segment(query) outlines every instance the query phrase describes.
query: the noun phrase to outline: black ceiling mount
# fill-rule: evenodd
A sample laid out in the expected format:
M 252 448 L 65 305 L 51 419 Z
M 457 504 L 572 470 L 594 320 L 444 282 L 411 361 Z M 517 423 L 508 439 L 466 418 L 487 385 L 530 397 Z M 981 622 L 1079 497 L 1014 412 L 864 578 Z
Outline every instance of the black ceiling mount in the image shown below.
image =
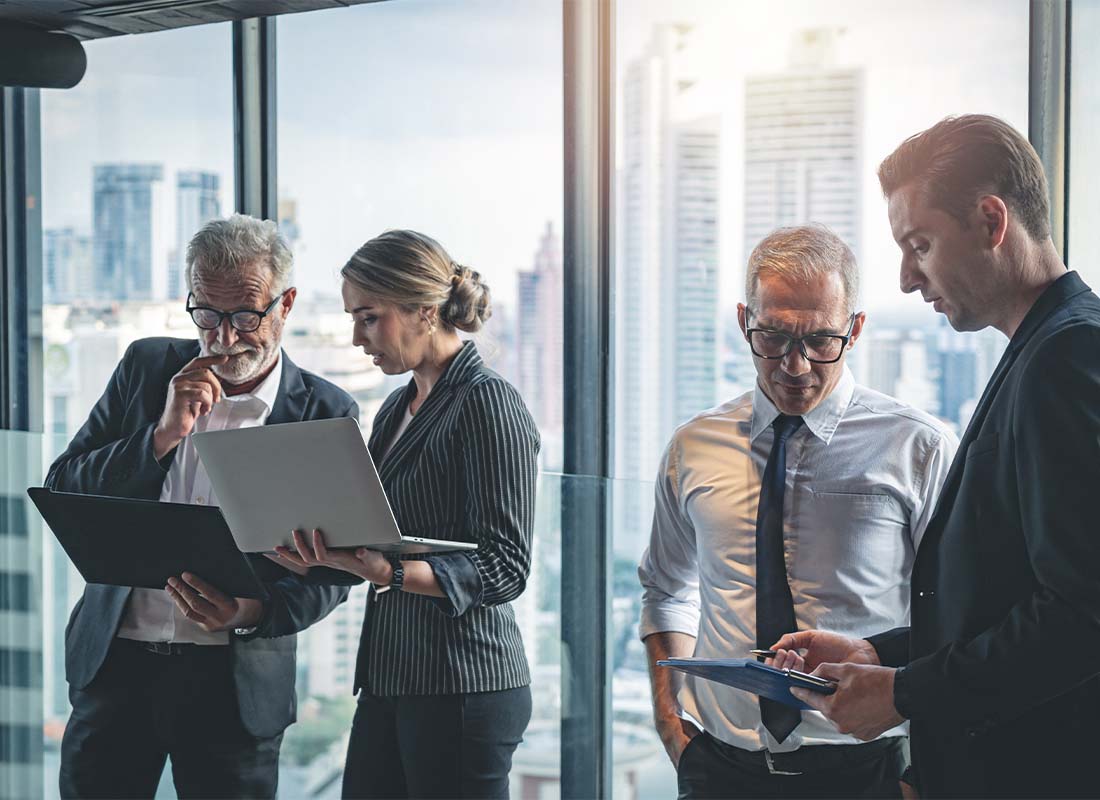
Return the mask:
M 0 20 L 0 87 L 72 88 L 81 80 L 86 70 L 87 60 L 82 44 L 74 37 L 65 33 L 51 33 L 29 25 Z

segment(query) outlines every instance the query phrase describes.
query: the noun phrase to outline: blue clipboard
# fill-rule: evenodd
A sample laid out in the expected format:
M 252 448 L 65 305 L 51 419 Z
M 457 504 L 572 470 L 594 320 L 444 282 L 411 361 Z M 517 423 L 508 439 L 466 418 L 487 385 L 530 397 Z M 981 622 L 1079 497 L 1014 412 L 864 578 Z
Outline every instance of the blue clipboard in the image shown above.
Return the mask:
M 705 679 L 721 683 L 804 710 L 812 710 L 810 706 L 791 695 L 789 690 L 793 687 L 802 688 L 822 694 L 833 694 L 836 690 L 836 685 L 830 681 L 793 670 L 781 670 L 750 659 L 673 658 L 656 662 L 659 666 L 668 667 Z

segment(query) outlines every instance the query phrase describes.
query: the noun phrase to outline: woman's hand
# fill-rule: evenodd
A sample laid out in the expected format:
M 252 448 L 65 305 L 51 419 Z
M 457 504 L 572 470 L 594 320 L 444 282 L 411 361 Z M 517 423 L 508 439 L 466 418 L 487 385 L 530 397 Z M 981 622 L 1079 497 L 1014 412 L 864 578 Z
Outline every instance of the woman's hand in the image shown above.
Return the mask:
M 275 560 L 294 571 L 305 570 L 318 565 L 342 570 L 358 576 L 377 585 L 388 585 L 392 578 L 392 567 L 381 553 L 364 548 L 352 549 L 329 549 L 325 544 L 322 532 L 314 528 L 309 542 L 304 532 L 299 530 L 292 531 L 295 549 L 280 545 L 275 548 L 276 556 Z

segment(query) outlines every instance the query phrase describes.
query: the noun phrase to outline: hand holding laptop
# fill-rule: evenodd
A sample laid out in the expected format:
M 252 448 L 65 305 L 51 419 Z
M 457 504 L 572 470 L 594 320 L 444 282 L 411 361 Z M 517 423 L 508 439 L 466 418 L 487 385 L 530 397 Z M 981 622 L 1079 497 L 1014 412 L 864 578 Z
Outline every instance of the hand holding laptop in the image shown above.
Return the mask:
M 169 578 L 165 589 L 183 615 L 204 629 L 211 632 L 253 627 L 261 620 L 264 605 L 258 600 L 234 597 L 226 594 L 198 576 L 185 571 L 181 576 Z
M 392 566 L 381 553 L 364 547 L 331 549 L 326 546 L 323 533 L 315 528 L 308 541 L 305 532 L 298 530 L 293 531 L 294 549 L 281 545 L 275 547 L 275 555 L 271 559 L 300 574 L 315 566 L 325 566 L 345 571 L 377 584 L 388 584 L 392 573 Z

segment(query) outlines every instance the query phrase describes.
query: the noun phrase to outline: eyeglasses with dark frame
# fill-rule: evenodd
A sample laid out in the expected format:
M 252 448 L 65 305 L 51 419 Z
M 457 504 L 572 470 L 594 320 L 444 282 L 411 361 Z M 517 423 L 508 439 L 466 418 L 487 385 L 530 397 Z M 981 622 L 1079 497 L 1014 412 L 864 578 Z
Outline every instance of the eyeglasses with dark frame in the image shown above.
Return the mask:
M 803 357 L 812 363 L 825 364 L 834 363 L 841 358 L 850 340 L 857 314 L 851 314 L 847 334 L 833 334 L 813 333 L 797 338 L 781 331 L 762 328 L 746 328 L 746 334 L 753 354 L 762 359 L 771 360 L 781 359 L 787 356 L 796 342 Z
M 263 312 L 249 309 L 242 309 L 226 312 L 208 307 L 190 305 L 194 294 L 188 293 L 186 309 L 194 322 L 200 329 L 207 330 L 217 329 L 225 318 L 229 318 L 231 326 L 237 331 L 248 333 L 258 330 L 264 319 L 289 290 L 288 288 L 275 297 Z

